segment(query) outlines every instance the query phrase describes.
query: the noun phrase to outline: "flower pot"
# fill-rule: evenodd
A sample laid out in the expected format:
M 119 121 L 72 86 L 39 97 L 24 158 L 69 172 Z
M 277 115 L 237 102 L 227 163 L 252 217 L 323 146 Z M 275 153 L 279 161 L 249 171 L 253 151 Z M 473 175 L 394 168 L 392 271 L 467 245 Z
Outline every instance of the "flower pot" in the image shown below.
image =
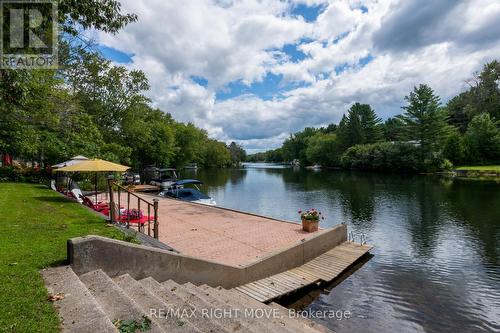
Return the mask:
M 312 220 L 302 219 L 302 226 L 303 230 L 309 232 L 313 232 L 318 231 L 319 220 Z

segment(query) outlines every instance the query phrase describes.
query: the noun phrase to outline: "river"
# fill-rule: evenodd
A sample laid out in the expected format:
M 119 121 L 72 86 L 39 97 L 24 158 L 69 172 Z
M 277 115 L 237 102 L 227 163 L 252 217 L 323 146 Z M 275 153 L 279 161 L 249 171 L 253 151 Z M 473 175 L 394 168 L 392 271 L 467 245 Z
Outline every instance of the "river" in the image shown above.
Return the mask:
M 444 178 L 431 176 L 358 173 L 335 171 L 296 170 L 273 164 L 247 164 L 241 169 L 184 171 L 182 177 L 196 177 L 206 183 L 204 191 L 214 198 L 219 206 L 300 222 L 297 210 L 313 208 L 321 211 L 325 217 L 322 226 L 329 227 L 343 222 L 357 235 L 363 233 L 374 248 L 370 259 L 351 275 L 334 288 L 329 288 L 314 296 L 312 303 L 306 305 L 306 310 L 334 311 L 349 311 L 349 319 L 324 318 L 315 320 L 338 332 L 500 332 L 500 183 Z

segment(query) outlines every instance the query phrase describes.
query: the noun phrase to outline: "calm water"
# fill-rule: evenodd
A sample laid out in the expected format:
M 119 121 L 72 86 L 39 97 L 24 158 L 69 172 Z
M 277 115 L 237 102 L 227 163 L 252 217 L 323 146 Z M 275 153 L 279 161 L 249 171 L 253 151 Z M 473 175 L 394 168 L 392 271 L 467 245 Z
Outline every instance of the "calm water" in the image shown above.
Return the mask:
M 351 312 L 352 318 L 342 320 L 330 319 L 319 321 L 338 332 L 500 332 L 500 183 L 445 179 L 427 176 L 404 176 L 350 173 L 334 171 L 296 171 L 278 166 L 252 164 L 238 170 L 221 170 L 184 172 L 183 177 L 195 176 L 206 182 L 205 191 L 215 198 L 218 205 L 299 222 L 298 210 L 313 207 L 323 212 L 326 217 L 323 226 L 331 226 L 344 222 L 356 233 L 365 233 L 369 243 L 375 246 L 372 258 L 353 274 L 333 289 L 320 294 L 307 308 L 313 310 L 346 310 Z

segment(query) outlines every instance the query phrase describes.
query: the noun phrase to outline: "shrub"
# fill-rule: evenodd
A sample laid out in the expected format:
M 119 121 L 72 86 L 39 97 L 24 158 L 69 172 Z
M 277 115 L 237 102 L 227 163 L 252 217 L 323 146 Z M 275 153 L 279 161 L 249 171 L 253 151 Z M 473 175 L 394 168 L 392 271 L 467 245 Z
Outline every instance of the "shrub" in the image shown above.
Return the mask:
M 344 153 L 341 159 L 341 163 L 344 168 L 359 170 L 384 171 L 394 171 L 411 173 L 429 171 L 436 171 L 440 170 L 444 167 L 449 167 L 449 163 L 443 164 L 444 160 L 441 154 L 434 154 L 430 157 L 424 160 L 421 159 L 421 152 L 420 147 L 409 143 L 398 143 L 384 142 L 380 143 L 361 145 L 357 145 L 350 148 Z
M 46 183 L 50 177 L 49 173 L 44 170 L 39 171 L 31 168 L 24 168 L 9 166 L 5 167 L 0 167 L 0 182 L 17 182 L 40 183 Z

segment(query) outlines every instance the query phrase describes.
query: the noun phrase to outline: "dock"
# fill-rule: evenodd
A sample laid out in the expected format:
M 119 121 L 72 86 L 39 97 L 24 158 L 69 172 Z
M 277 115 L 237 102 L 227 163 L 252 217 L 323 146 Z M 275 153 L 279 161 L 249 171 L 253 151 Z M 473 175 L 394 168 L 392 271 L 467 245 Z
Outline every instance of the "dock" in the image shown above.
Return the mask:
M 267 303 L 275 299 L 316 283 L 323 282 L 329 282 L 335 279 L 345 271 L 372 248 L 371 246 L 346 242 L 337 246 L 303 265 L 272 276 L 255 281 L 246 284 L 235 288 L 237 290 L 263 303 Z
M 159 200 L 158 218 L 159 222 L 159 235 L 158 240 L 179 252 L 187 255 L 228 265 L 243 266 L 253 263 L 275 252 L 297 243 L 302 242 L 328 231 L 327 228 L 314 233 L 303 232 L 301 224 L 218 207 L 209 206 L 143 193 L 134 193 L 142 198 L 151 202 L 154 198 Z M 127 198 L 126 194 L 122 192 L 120 202 L 126 207 Z M 129 208 L 137 208 L 137 203 L 132 199 Z M 103 196 L 102 201 L 108 200 Z
M 143 265 L 140 252 L 133 253 L 139 257 L 131 260 L 138 263 L 136 268 L 119 268 L 118 271 L 130 270 L 129 274 L 133 274 L 137 271 L 150 274 L 161 281 L 171 278 L 179 282 L 189 282 L 233 289 L 260 302 L 267 303 L 306 287 L 329 282 L 337 278 L 373 248 L 369 245 L 350 242 L 347 236 L 347 226 L 339 225 L 310 233 L 302 230 L 301 224 L 234 210 L 225 208 L 203 205 L 144 193 L 134 193 L 134 199 L 130 199 L 132 194 L 122 192 L 114 195 L 118 205 L 129 209 L 138 208 L 134 203 L 141 200 L 154 203 L 158 226 L 155 232 L 155 238 L 175 251 L 176 255 L 163 254 L 145 255 L 149 258 L 158 255 L 169 259 L 159 259 L 158 264 Z M 159 265 L 169 265 L 167 270 L 158 269 Z M 112 275 L 116 268 L 114 265 L 109 271 Z

